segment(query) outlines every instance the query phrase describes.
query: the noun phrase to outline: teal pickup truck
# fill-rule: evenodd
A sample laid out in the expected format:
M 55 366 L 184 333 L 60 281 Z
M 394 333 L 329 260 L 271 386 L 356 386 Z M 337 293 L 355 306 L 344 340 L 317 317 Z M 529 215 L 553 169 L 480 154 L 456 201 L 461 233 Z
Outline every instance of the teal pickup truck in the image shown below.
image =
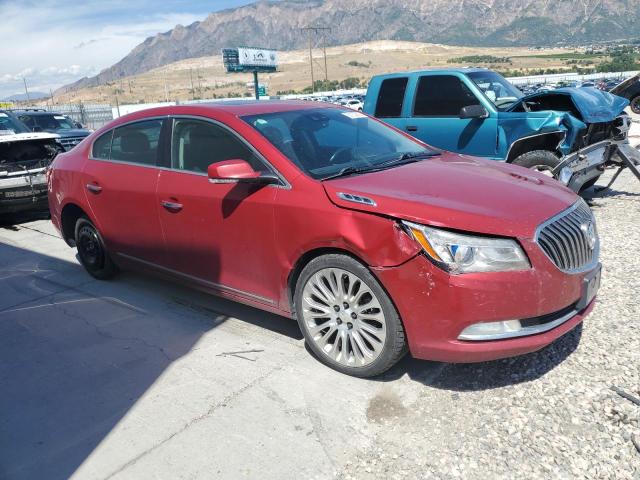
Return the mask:
M 369 85 L 363 110 L 433 146 L 450 151 L 512 163 L 542 171 L 557 178 L 576 192 L 594 184 L 617 151 L 617 145 L 626 144 L 630 120 L 623 110 L 629 104 L 628 100 L 593 88 L 565 88 L 524 96 L 518 89 L 499 74 L 490 70 L 478 68 L 417 71 L 374 76 Z

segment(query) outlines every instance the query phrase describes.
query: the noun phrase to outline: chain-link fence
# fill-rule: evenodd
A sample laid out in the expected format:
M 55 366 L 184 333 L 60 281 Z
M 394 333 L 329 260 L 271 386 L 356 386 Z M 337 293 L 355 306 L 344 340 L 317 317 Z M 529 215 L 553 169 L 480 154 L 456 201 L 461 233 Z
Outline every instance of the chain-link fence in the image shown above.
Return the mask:
M 112 108 L 110 105 L 102 104 L 69 104 L 67 105 L 49 105 L 38 107 L 54 112 L 66 115 L 90 129 L 97 129 L 113 119 Z

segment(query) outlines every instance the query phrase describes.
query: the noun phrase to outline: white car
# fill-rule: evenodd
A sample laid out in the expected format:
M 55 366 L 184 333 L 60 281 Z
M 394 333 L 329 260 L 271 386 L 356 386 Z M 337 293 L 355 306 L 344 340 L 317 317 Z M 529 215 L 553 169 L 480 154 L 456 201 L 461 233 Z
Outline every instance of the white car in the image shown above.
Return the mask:
M 363 102 L 359 100 L 355 99 L 350 99 L 345 102 L 344 105 L 345 106 L 354 110 L 361 111 L 363 110 Z

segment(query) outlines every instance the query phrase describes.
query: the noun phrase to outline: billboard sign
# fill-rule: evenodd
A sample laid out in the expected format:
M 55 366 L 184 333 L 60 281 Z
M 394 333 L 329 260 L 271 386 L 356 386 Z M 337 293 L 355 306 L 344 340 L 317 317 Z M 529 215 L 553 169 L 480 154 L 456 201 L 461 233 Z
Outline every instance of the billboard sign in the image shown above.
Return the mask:
M 239 65 L 246 67 L 266 67 L 275 69 L 277 66 L 277 52 L 274 50 L 255 48 L 240 47 L 238 49 Z
M 228 73 L 237 72 L 275 72 L 277 69 L 277 52 L 273 50 L 258 48 L 245 47 L 222 49 L 223 63 Z

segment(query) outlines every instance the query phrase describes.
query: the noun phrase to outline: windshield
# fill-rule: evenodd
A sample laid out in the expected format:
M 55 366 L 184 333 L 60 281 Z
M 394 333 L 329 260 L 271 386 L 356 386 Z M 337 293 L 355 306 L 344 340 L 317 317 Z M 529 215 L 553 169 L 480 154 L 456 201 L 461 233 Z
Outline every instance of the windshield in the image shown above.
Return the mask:
M 25 133 L 30 131 L 17 120 L 13 118 L 6 113 L 0 111 L 0 135 L 9 135 L 17 133 Z
M 38 115 L 34 117 L 37 125 L 43 130 L 63 130 L 72 129 L 76 128 L 72 121 L 68 118 L 62 115 Z
M 432 155 L 436 152 L 359 112 L 334 108 L 318 108 L 278 112 L 240 117 L 256 129 L 287 157 L 306 173 L 316 179 L 324 179 L 335 176 L 340 172 L 359 173 L 369 170 L 395 165 L 409 158 Z
M 469 72 L 467 75 L 479 88 L 490 101 L 500 110 L 506 110 L 518 100 L 523 97 L 523 93 L 519 90 L 498 73 L 490 71 Z

